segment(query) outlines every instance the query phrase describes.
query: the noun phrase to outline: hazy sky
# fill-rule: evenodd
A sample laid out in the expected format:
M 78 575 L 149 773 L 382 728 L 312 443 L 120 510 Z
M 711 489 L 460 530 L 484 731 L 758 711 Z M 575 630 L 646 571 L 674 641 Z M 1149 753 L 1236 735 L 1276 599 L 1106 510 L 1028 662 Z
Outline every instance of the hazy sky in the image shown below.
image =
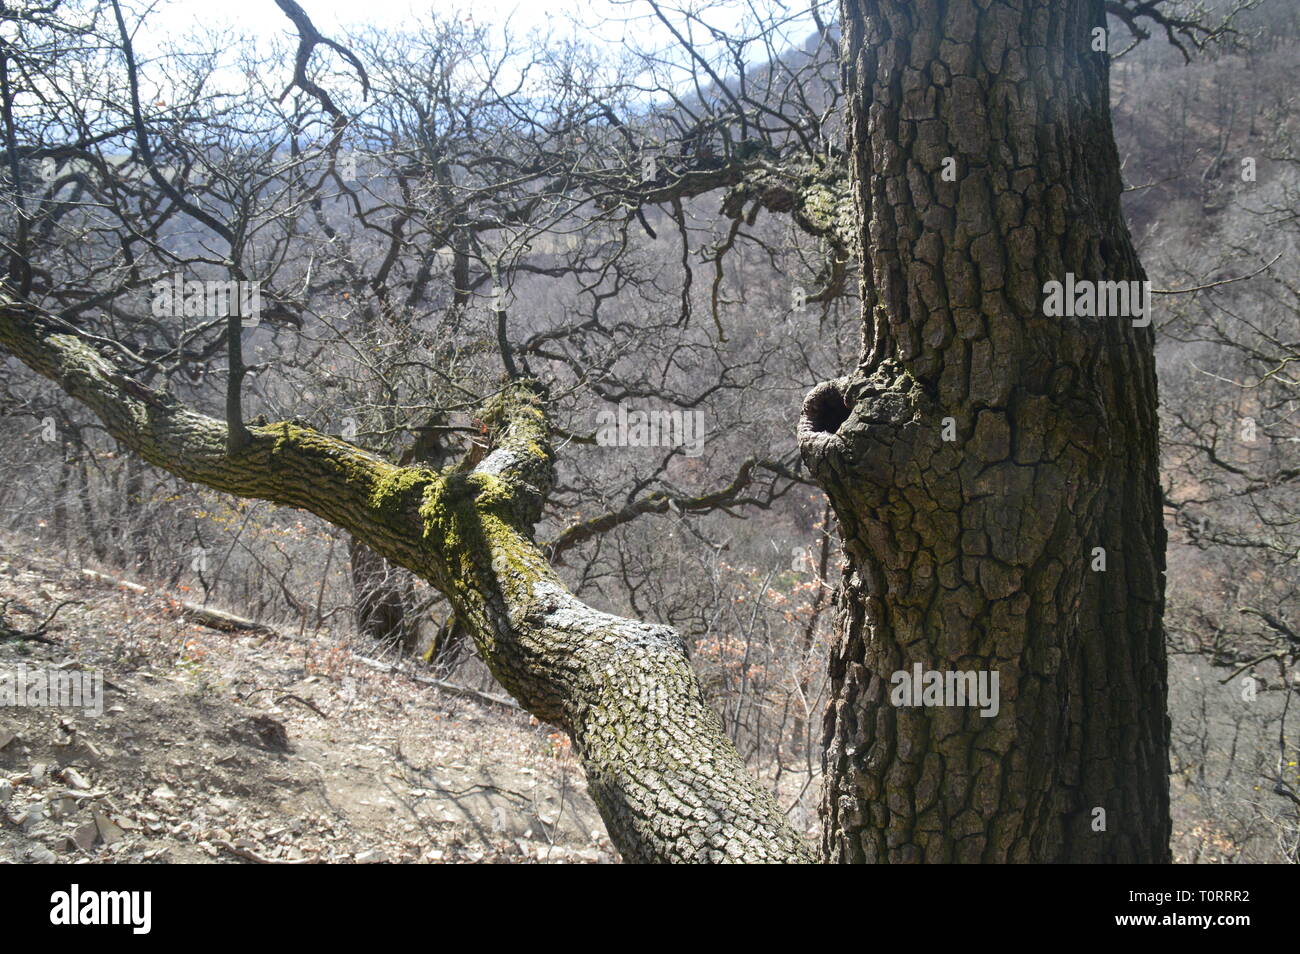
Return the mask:
M 459 16 L 493 28 L 492 35 L 499 41 L 498 29 L 508 21 L 517 43 L 535 29 L 547 31 L 558 38 L 572 36 L 594 46 L 614 49 L 628 45 L 678 63 L 688 58 L 670 30 L 653 16 L 650 6 L 642 0 L 455 0 L 446 3 L 423 0 L 298 0 L 323 35 L 343 41 L 358 28 L 400 29 L 435 13 L 441 17 Z M 227 54 L 266 41 L 296 42 L 296 30 L 273 0 L 123 0 L 128 22 L 132 27 L 147 10 L 144 28 L 135 32 L 135 48 L 145 58 L 196 31 L 230 33 Z M 755 9 L 788 17 L 778 48 L 802 42 L 814 29 L 807 12 L 810 0 L 663 0 L 665 10 L 682 5 L 703 13 L 709 25 L 730 35 L 752 35 Z M 706 31 L 675 18 L 678 29 L 707 53 L 719 51 L 706 41 Z M 761 44 L 754 44 L 746 52 L 749 66 L 765 58 Z M 226 62 L 233 85 L 247 82 L 230 61 Z M 147 79 L 166 83 L 145 65 Z M 284 61 L 285 71 L 291 70 L 291 61 Z M 211 40 L 200 45 L 211 48 Z
M 631 0 L 457 0 L 453 2 L 432 2 L 417 0 L 298 0 L 318 28 L 327 35 L 336 35 L 346 26 L 396 27 L 434 11 L 446 17 L 455 10 L 479 23 L 498 24 L 509 18 L 515 30 L 522 33 L 533 27 L 566 29 L 572 20 L 581 36 L 616 44 L 627 34 L 642 43 L 668 43 L 672 39 L 665 27 L 650 19 L 648 5 Z M 194 26 L 215 27 L 231 26 L 240 31 L 256 33 L 291 33 L 292 25 L 272 0 L 160 0 L 149 15 L 150 32 L 185 33 Z M 713 0 L 708 21 L 721 28 L 740 23 L 750 5 L 748 0 Z M 139 1 L 134 9 L 141 12 L 146 7 Z
M 472 2 L 434 3 L 409 0 L 300 0 L 300 4 L 321 31 L 328 33 L 346 25 L 396 26 L 416 15 L 433 10 L 445 15 L 459 9 L 481 21 L 493 21 L 513 13 L 517 23 L 539 24 L 550 18 L 605 4 L 602 0 L 590 0 L 580 3 L 573 0 L 476 0 Z M 150 17 L 150 22 L 167 23 L 169 27 L 182 29 L 195 24 L 214 26 L 227 22 L 246 29 L 291 30 L 290 22 L 272 0 L 166 0 Z

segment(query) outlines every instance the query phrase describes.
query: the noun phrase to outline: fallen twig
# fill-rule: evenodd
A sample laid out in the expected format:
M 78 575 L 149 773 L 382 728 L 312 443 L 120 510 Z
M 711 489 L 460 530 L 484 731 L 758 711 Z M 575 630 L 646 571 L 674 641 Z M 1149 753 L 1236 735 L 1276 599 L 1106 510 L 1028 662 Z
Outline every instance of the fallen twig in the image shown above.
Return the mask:
M 236 856 L 259 864 L 280 865 L 292 865 L 320 863 L 320 859 L 314 857 L 299 859 L 274 859 L 265 857 L 251 850 L 237 846 L 223 839 L 213 839 L 211 844 Z
M 454 694 L 468 696 L 486 704 L 507 708 L 513 711 L 522 711 L 518 703 L 508 697 L 493 694 L 433 677 L 419 675 L 397 666 L 366 657 L 355 655 L 357 661 L 371 668 L 379 671 L 397 673 L 425 685 L 429 685 Z

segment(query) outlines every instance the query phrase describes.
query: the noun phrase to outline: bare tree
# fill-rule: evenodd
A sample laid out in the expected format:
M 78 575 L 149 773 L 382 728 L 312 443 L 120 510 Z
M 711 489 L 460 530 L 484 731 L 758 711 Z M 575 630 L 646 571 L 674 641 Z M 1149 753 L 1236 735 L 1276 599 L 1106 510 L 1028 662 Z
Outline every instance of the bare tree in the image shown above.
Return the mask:
M 732 743 L 762 707 L 711 709 L 679 628 L 604 612 L 573 593 L 552 563 L 571 563 L 579 590 L 600 595 L 603 578 L 619 573 L 634 609 L 641 579 L 617 533 L 637 519 L 698 518 L 771 507 L 809 481 L 793 458 L 793 435 L 766 440 L 746 391 L 776 376 L 809 385 L 842 367 L 842 345 L 861 346 L 856 372 L 815 388 L 799 425 L 803 457 L 833 502 L 847 550 L 828 730 L 827 854 L 841 860 L 1162 860 L 1168 849 L 1160 513 L 1150 332 L 1117 321 L 1045 318 L 1039 290 L 1045 276 L 1141 280 L 1119 209 L 1120 183 L 1106 103 L 1107 57 L 1092 45 L 1106 5 L 844 4 L 840 28 L 815 4 L 816 42 L 788 54 L 776 6 L 740 36 L 708 27 L 707 11 L 648 4 L 649 15 L 678 35 L 681 59 L 600 64 L 576 49 L 528 57 L 447 23 L 404 38 L 327 39 L 298 4 L 280 2 L 299 34 L 288 88 L 267 88 L 250 53 L 247 88 L 232 97 L 213 92 L 214 59 L 162 82 L 139 62 L 124 11 L 60 6 L 14 18 L 21 41 L 0 51 L 13 210 L 0 321 L 0 344 L 90 410 L 111 436 L 144 460 L 188 482 L 309 511 L 343 531 L 376 633 L 390 635 L 440 598 L 442 639 L 465 633 L 494 677 L 530 712 L 570 733 L 614 842 L 629 860 L 806 860 L 814 856 Z M 736 443 L 696 468 L 677 446 L 599 474 L 556 458 L 597 446 L 594 412 L 632 400 L 712 413 Z M 913 662 L 1004 670 L 1001 716 L 892 709 L 882 698 L 890 673 Z M 176 276 L 257 284 L 267 305 L 255 330 L 233 313 L 155 314 L 156 285 Z M 84 73 L 96 50 L 122 66 L 95 74 L 102 113 L 85 110 Z M 798 264 L 797 278 L 745 283 L 753 259 Z M 861 322 L 839 323 L 861 254 Z M 757 623 L 715 614 L 690 633 L 696 639 Z M 848 71 L 842 88 L 825 41 L 841 31 Z M 822 547 L 811 628 L 822 618 L 828 549 Z M 1125 815 L 1111 835 L 1092 828 L 1096 807 Z M 814 307 L 783 329 L 794 291 Z M 53 174 L 32 182 L 24 166 L 49 160 Z M 1132 17 L 1159 18 L 1159 4 L 1137 4 Z M 645 107 L 644 76 L 665 105 Z M 727 307 L 745 294 L 755 299 L 748 315 Z M 1094 547 L 1113 561 L 1095 573 Z

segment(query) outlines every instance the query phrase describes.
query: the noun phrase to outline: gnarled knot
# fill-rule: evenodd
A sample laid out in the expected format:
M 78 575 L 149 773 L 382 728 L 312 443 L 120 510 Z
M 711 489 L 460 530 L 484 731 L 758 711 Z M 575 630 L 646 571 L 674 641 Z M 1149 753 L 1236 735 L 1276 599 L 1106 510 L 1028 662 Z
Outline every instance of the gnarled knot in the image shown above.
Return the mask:
M 813 388 L 805 398 L 798 427 L 798 441 L 803 459 L 815 475 L 830 455 L 843 451 L 844 445 L 837 432 L 849 418 L 852 410 L 852 403 L 847 394 L 847 379 L 839 379 L 820 383 Z

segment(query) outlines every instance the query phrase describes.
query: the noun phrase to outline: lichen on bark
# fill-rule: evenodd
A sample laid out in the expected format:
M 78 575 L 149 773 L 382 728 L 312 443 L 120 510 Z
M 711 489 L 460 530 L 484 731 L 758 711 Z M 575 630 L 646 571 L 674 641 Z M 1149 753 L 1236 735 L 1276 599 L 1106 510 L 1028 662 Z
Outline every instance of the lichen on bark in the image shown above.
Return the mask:
M 27 304 L 0 297 L 0 345 L 90 408 L 118 441 L 160 468 L 218 490 L 309 510 L 345 530 L 380 555 L 424 578 L 447 596 L 494 676 L 527 710 L 569 732 L 613 841 L 627 859 L 642 861 L 809 861 L 812 849 L 789 824 L 768 791 L 749 772 L 704 699 L 679 635 L 668 627 L 611 616 L 586 606 L 565 588 L 532 537 L 554 477 L 544 399 L 535 382 L 515 382 L 501 389 L 483 411 L 490 451 L 468 470 L 399 467 L 348 442 L 290 421 L 248 426 L 249 441 L 232 454 L 226 444 L 226 426 L 132 380 L 63 323 Z

